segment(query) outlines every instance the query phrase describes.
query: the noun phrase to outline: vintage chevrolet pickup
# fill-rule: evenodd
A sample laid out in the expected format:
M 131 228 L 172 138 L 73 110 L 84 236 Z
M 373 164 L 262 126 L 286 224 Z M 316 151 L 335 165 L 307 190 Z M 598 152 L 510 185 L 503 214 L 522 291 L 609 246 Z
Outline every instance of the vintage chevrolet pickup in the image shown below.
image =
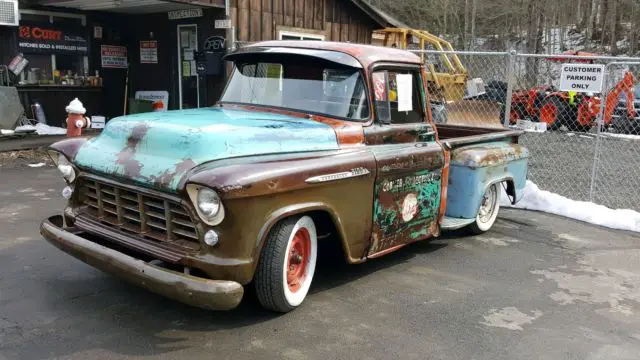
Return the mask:
M 44 238 L 55 246 L 94 267 L 116 275 L 158 294 L 201 308 L 221 310 L 237 307 L 250 285 L 261 305 L 276 312 L 289 312 L 303 304 L 312 283 L 320 249 L 336 249 L 348 263 L 357 264 L 389 253 L 411 243 L 436 237 L 444 230 L 465 228 L 476 234 L 488 231 L 497 219 L 502 188 L 514 204 L 521 199 L 527 177 L 529 152 L 518 143 L 521 131 L 433 124 L 426 84 L 426 71 L 418 56 L 398 49 L 329 42 L 275 41 L 252 44 L 225 56 L 235 65 L 223 95 L 215 107 L 131 115 L 110 120 L 102 133 L 94 138 L 71 138 L 52 145 L 49 151 L 67 185 L 62 194 L 69 202 L 61 214 L 42 221 L 40 231 Z

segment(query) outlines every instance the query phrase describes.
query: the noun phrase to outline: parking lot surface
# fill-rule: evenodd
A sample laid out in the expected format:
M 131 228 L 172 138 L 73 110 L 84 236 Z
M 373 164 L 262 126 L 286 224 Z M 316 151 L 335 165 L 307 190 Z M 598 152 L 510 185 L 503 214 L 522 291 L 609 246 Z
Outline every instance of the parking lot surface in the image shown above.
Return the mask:
M 283 316 L 263 311 L 249 298 L 236 311 L 212 312 L 190 308 L 120 281 L 62 253 L 39 237 L 39 223 L 45 217 L 60 212 L 65 201 L 59 196 L 63 183 L 54 168 L 0 169 L 0 359 L 408 359 L 637 359 L 640 352 L 640 237 L 629 233 L 613 231 L 545 214 L 505 209 L 491 234 L 473 237 L 455 232 L 435 241 L 415 244 L 397 252 L 362 265 L 320 264 L 308 299 L 300 309 Z

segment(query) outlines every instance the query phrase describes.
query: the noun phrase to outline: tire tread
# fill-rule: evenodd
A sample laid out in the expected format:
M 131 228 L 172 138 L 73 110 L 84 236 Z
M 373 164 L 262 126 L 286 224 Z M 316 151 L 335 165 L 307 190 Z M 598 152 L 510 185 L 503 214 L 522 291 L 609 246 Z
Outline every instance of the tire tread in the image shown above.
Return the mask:
M 261 305 L 267 309 L 279 312 L 288 312 L 294 308 L 288 305 L 284 295 L 280 290 L 282 280 L 273 274 L 282 274 L 284 265 L 281 260 L 284 258 L 290 234 L 299 218 L 290 218 L 279 222 L 270 231 L 261 254 L 256 272 L 255 285 L 256 291 L 256 295 Z

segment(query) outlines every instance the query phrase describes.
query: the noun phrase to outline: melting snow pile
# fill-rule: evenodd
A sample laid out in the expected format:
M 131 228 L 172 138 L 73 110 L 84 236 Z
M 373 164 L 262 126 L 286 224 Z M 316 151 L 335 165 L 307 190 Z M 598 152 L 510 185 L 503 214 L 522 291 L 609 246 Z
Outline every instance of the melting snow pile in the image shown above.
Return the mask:
M 539 189 L 533 182 L 527 181 L 523 198 L 517 205 L 511 205 L 506 193 L 502 190 L 501 201 L 501 206 L 522 209 L 538 211 L 554 214 L 605 227 L 616 229 L 640 232 L 640 213 L 633 210 L 625 209 L 619 209 L 615 210 L 604 206 L 588 202 L 572 200 L 554 193 Z
M 34 131 L 39 135 L 66 135 L 66 129 L 59 127 L 55 127 L 39 123 L 34 126 L 30 125 L 20 126 L 15 129 L 15 132 L 21 132 Z

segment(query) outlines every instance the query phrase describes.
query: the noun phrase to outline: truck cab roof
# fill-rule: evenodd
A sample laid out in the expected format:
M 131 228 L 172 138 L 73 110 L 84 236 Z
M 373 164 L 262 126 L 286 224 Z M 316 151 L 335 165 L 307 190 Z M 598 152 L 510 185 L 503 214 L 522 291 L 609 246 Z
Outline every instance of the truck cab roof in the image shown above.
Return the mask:
M 381 62 L 402 63 L 415 65 L 419 65 L 422 63 L 419 56 L 408 51 L 392 48 L 369 45 L 336 42 L 301 40 L 278 40 L 276 41 L 266 41 L 254 43 L 246 46 L 226 56 L 226 60 L 231 60 L 244 54 L 279 53 L 301 54 L 301 50 L 314 51 L 313 56 L 322 58 L 329 61 L 342 63 L 344 65 L 367 68 L 372 64 L 376 62 Z M 345 55 L 341 59 L 337 58 L 335 53 Z

